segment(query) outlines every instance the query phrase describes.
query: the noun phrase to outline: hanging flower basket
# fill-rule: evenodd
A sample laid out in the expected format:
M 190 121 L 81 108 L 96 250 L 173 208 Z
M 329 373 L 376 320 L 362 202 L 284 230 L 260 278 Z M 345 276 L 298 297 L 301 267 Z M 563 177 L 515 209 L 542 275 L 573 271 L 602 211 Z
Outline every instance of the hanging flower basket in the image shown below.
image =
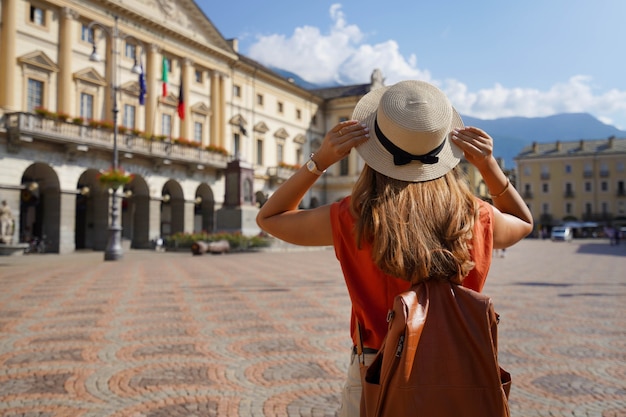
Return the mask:
M 111 168 L 106 171 L 102 171 L 97 177 L 100 183 L 106 187 L 110 188 L 114 190 L 129 183 L 133 180 L 134 176 L 133 174 L 127 174 L 124 170 L 120 168 L 116 169 Z

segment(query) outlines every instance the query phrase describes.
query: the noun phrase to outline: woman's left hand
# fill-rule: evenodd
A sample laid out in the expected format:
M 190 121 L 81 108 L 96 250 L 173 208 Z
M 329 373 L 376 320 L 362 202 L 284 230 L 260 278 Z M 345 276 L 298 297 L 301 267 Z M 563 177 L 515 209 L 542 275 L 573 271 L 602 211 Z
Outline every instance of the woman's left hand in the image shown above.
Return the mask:
M 347 156 L 353 148 L 368 140 L 369 136 L 369 129 L 358 121 L 354 120 L 347 120 L 339 123 L 329 130 L 324 139 L 319 149 L 315 154 L 314 159 L 319 170 L 324 170 Z
M 493 139 L 484 130 L 474 127 L 464 127 L 452 132 L 452 142 L 462 150 L 467 161 L 478 168 L 482 165 L 486 164 L 489 159 L 493 156 Z

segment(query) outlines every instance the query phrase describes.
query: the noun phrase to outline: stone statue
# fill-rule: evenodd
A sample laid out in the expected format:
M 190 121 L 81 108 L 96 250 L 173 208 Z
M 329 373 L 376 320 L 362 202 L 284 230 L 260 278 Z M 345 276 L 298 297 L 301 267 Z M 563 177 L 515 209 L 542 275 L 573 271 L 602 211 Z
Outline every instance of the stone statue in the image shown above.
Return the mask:
M 3 200 L 0 209 L 0 243 L 8 244 L 12 243 L 14 228 L 14 222 L 13 215 L 11 209 L 7 204 L 7 202 Z
M 374 69 L 374 70 L 371 76 L 371 80 L 370 91 L 384 86 L 384 78 L 380 69 Z

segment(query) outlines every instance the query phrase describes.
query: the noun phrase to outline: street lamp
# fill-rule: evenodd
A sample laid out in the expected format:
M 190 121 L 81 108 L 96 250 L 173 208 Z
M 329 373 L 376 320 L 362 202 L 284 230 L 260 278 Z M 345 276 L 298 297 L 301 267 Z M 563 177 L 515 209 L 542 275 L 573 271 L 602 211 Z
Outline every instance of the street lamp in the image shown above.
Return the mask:
M 118 129 L 118 125 L 117 120 L 119 111 L 118 106 L 118 98 L 119 86 L 117 78 L 118 62 L 118 39 L 122 40 L 131 38 L 136 43 L 141 45 L 143 53 L 143 43 L 133 36 L 121 34 L 118 28 L 118 16 L 114 16 L 114 28 L 108 28 L 97 22 L 91 22 L 87 29 L 91 31 L 94 26 L 98 27 L 110 37 L 111 43 L 111 57 L 112 61 L 111 70 L 111 78 L 110 83 L 112 91 L 113 135 L 113 151 L 112 168 L 115 173 L 119 168 L 119 159 L 117 143 Z M 104 260 L 117 260 L 121 258 L 123 254 L 121 243 L 121 236 L 122 228 L 119 217 L 120 205 L 121 200 L 118 198 L 116 185 L 112 190 L 111 210 L 108 241 L 104 256 Z M 102 61 L 96 49 L 96 41 L 95 36 L 92 39 L 93 50 L 89 60 L 96 62 Z M 135 53 L 135 62 L 131 71 L 136 74 L 140 75 L 143 69 L 138 65 Z

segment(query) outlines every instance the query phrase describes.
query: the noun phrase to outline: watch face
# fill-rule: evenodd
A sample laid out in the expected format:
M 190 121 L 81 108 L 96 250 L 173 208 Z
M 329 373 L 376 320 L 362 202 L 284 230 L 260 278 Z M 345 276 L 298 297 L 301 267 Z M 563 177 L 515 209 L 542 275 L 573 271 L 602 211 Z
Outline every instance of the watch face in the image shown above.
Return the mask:
M 308 170 L 313 173 L 317 175 L 320 175 L 320 172 L 315 163 L 312 159 L 308 161 L 306 165 Z

